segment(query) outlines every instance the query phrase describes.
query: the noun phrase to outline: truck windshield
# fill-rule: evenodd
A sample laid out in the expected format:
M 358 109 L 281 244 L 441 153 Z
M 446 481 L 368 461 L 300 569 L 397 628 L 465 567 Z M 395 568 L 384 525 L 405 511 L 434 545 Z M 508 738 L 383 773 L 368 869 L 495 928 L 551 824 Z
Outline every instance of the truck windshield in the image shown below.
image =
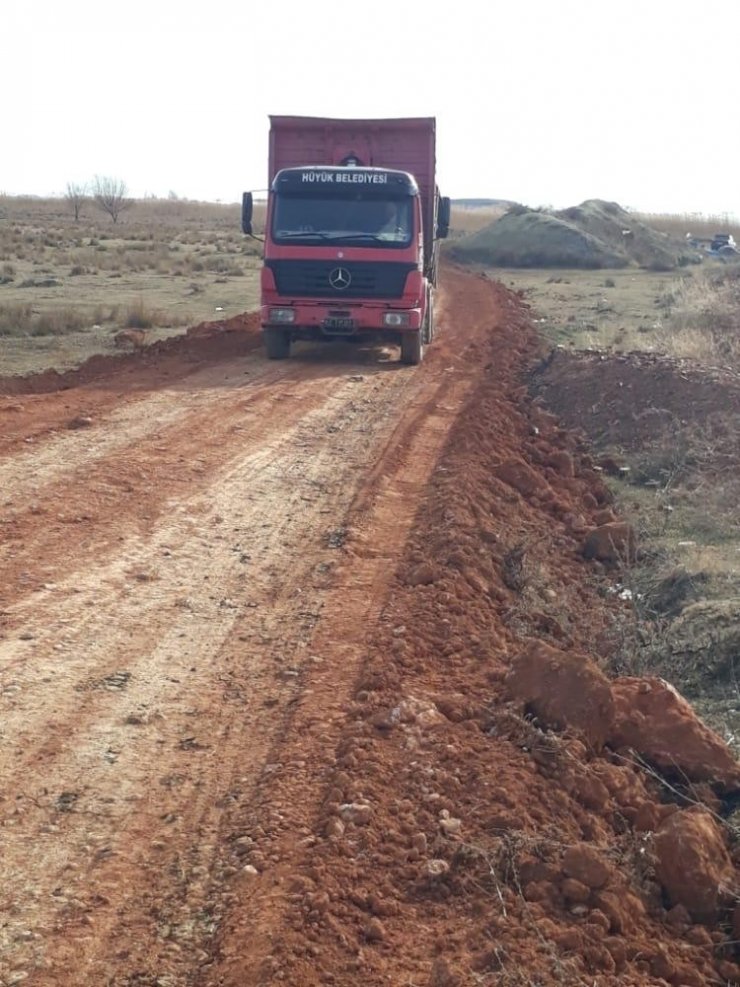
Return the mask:
M 327 198 L 278 195 L 276 199 L 271 233 L 275 242 L 316 242 L 330 240 L 334 243 L 362 244 L 364 240 L 371 246 L 404 247 L 412 241 L 413 225 L 412 198 L 393 199 L 365 198 Z

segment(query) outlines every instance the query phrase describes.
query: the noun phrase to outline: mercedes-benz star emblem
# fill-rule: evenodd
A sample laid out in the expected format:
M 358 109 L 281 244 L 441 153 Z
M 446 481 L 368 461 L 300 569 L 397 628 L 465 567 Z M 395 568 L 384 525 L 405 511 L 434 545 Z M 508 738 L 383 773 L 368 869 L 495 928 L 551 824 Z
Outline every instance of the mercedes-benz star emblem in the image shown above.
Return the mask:
M 339 291 L 347 289 L 351 282 L 351 274 L 346 268 L 338 267 L 333 269 L 329 275 L 329 283 L 334 289 Z

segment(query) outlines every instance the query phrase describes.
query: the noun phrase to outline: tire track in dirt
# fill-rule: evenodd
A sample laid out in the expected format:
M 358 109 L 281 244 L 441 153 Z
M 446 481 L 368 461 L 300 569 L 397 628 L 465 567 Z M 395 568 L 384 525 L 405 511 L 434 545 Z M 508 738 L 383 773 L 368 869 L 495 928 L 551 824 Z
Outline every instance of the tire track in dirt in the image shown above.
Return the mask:
M 2 642 L 2 771 L 4 846 L 3 907 L 11 918 L 2 933 L 3 977 L 28 973 L 33 984 L 95 984 L 192 983 L 211 962 L 210 941 L 242 894 L 244 877 L 233 856 L 259 829 L 270 830 L 280 809 L 267 803 L 255 822 L 254 805 L 261 781 L 280 775 L 280 751 L 291 747 L 292 711 L 301 708 L 300 728 L 342 716 L 359 656 L 439 448 L 477 372 L 475 347 L 467 340 L 485 332 L 490 322 L 459 326 L 451 324 L 420 370 L 360 370 L 361 380 L 349 381 L 347 370 L 309 357 L 281 367 L 245 430 L 230 431 L 244 413 L 242 394 L 213 392 L 211 416 L 200 402 L 153 435 L 111 448 L 100 458 L 83 445 L 66 478 L 56 472 L 37 494 L 50 504 L 61 497 L 75 511 L 91 482 L 110 481 L 124 452 L 142 476 L 127 496 L 98 497 L 102 533 L 82 545 L 72 525 L 48 531 L 45 516 L 30 512 L 9 567 L 16 580 L 5 611 L 8 627 L 25 629 Z M 200 450 L 199 473 L 176 476 L 177 460 Z M 470 289 L 452 277 L 449 293 Z M 318 797 L 313 775 L 305 797 Z M 41 577 L 52 587 L 37 591 Z
M 157 420 L 149 407 L 127 407 L 121 421 L 101 422 L 104 437 L 83 441 L 53 439 L 51 455 L 41 448 L 41 463 L 24 483 L 22 477 L 31 473 L 26 453 L 20 468 L 8 470 L 10 503 L 6 502 L 0 520 L 5 532 L 0 557 L 6 576 L 0 595 L 0 605 L 7 609 L 13 601 L 57 580 L 60 567 L 65 572 L 83 569 L 115 546 L 129 531 L 148 532 L 178 495 L 210 486 L 213 471 L 246 449 L 259 448 L 284 429 L 287 422 L 321 405 L 333 394 L 349 401 L 358 388 L 342 373 L 326 377 L 323 370 L 310 365 L 282 366 L 277 371 L 258 356 L 246 363 L 255 379 L 244 386 L 214 387 L 213 371 L 200 385 L 208 391 L 195 397 L 170 394 L 164 399 L 174 406 L 169 413 L 170 424 Z M 404 377 L 388 371 L 375 371 L 372 386 L 390 396 L 404 386 Z M 242 370 L 230 377 L 239 381 Z M 220 368 L 215 379 L 224 377 Z

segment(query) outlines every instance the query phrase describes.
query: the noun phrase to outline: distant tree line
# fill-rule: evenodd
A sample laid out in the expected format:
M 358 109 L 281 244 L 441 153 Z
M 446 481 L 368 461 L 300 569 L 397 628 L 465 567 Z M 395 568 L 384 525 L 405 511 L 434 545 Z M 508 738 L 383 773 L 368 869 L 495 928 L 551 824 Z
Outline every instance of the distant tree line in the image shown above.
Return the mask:
M 79 221 L 85 206 L 90 203 L 111 217 L 112 223 L 117 223 L 120 214 L 133 205 L 133 199 L 129 198 L 127 184 L 122 180 L 117 178 L 96 175 L 90 183 L 67 182 L 65 197 L 73 213 L 75 222 Z

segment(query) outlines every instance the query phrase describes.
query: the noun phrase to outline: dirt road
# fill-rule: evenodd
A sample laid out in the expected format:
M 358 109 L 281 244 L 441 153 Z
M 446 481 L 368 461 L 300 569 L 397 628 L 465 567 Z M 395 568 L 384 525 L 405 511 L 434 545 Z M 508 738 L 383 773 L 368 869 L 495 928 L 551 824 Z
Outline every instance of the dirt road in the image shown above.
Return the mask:
M 233 849 L 255 823 L 256 792 L 280 760 L 295 709 L 327 750 L 352 686 L 369 627 L 377 617 L 423 490 L 454 417 L 479 374 L 476 346 L 496 320 L 495 299 L 487 283 L 448 278 L 440 339 L 420 372 L 345 348 L 310 351 L 288 363 L 268 363 L 246 334 L 241 355 L 218 359 L 218 347 L 198 364 L 169 353 L 70 389 L 2 398 L 4 454 L 2 466 L 2 676 L 3 910 L 10 918 L 2 930 L 3 982 L 16 983 L 25 971 L 33 984 L 144 983 L 143 974 L 189 984 L 208 959 L 213 932 L 245 880 Z
M 716 941 L 696 934 L 689 964 L 678 931 L 668 929 L 658 886 L 627 892 L 629 875 L 609 869 L 612 898 L 563 900 L 558 860 L 568 842 L 593 841 L 612 859 L 627 860 L 632 815 L 661 796 L 634 768 L 598 757 L 578 740 L 564 750 L 532 744 L 527 723 L 507 702 L 501 687 L 512 655 L 534 639 L 569 648 L 607 647 L 618 610 L 589 579 L 577 540 L 586 521 L 604 508 L 606 492 L 573 438 L 526 398 L 519 376 L 537 348 L 521 300 L 496 284 L 450 270 L 444 279 L 440 336 L 421 368 L 405 368 L 375 352 L 307 347 L 285 364 L 265 361 L 252 320 L 191 334 L 188 340 L 60 380 L 49 376 L 2 398 L 0 811 L 2 815 L 0 984 L 83 987 L 243 987 L 254 984 L 420 984 L 436 987 L 500 983 L 702 983 L 714 971 Z

